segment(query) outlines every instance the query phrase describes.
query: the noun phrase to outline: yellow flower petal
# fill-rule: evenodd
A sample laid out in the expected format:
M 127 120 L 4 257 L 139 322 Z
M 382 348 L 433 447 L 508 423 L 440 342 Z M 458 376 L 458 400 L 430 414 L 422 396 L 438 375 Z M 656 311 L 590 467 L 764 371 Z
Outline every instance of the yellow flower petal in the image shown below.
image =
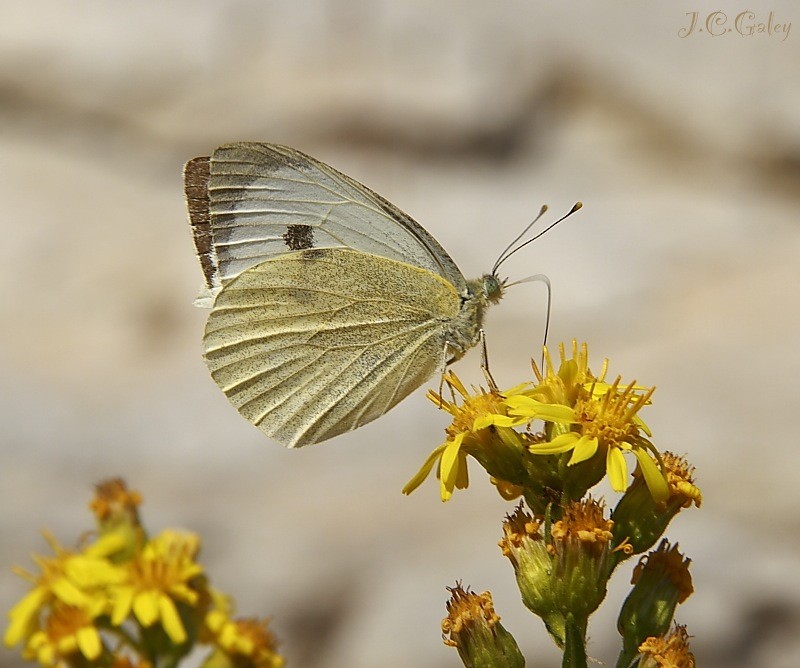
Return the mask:
M 446 443 L 439 446 L 431 453 L 415 476 L 402 488 L 402 493 L 408 495 L 420 486 L 428 476 L 441 455 L 447 444 Z
M 209 630 L 216 634 L 220 633 L 227 620 L 226 614 L 219 610 L 210 610 L 205 617 L 205 624 Z
M 82 608 L 88 606 L 91 600 L 89 596 L 82 591 L 74 584 L 69 580 L 62 576 L 51 583 L 51 590 L 56 597 L 63 602 L 72 606 Z
M 454 489 L 458 471 L 459 453 L 461 444 L 463 443 L 464 437 L 464 433 L 458 433 L 452 441 L 447 442 L 441 457 L 439 470 L 440 476 L 440 491 L 442 500 L 445 501 L 451 497 Z
M 467 455 L 464 451 L 459 451 L 458 464 L 456 471 L 455 487 L 458 489 L 466 489 L 469 484 L 467 461 Z
M 90 660 L 94 660 L 100 656 L 102 649 L 102 643 L 97 629 L 93 627 L 83 627 L 77 631 L 76 635 L 78 648 L 83 656 Z
M 572 423 L 576 421 L 576 416 L 574 411 L 571 407 L 561 404 L 544 403 L 527 396 L 520 395 L 507 398 L 506 402 L 509 408 L 509 413 L 513 415 L 552 422 Z
M 181 644 L 186 641 L 187 635 L 175 605 L 169 597 L 161 595 L 158 600 L 159 610 L 163 628 L 172 641 L 177 644 Z
M 91 557 L 107 557 L 127 547 L 127 537 L 123 532 L 113 531 L 99 537 L 96 541 L 85 549 L 84 554 Z
M 597 437 L 591 437 L 584 435 L 577 441 L 574 447 L 572 455 L 568 463 L 568 467 L 574 465 L 592 458 L 597 451 L 598 441 Z
M 503 391 L 502 395 L 507 398 L 516 395 L 520 394 L 525 391 L 531 389 L 532 383 L 528 382 L 524 382 Z
M 124 578 L 124 571 L 104 558 L 87 558 L 76 556 L 68 561 L 64 570 L 65 576 L 79 589 L 84 590 L 121 582 Z M 77 604 L 62 598 L 64 602 L 73 605 Z
M 477 431 L 492 426 L 512 427 L 525 422 L 508 416 L 496 414 L 485 414 L 476 418 L 473 424 L 473 431 Z
M 621 450 L 614 447 L 609 447 L 607 455 L 606 469 L 612 489 L 618 492 L 623 492 L 627 489 L 628 473 L 627 463 Z
M 152 590 L 147 590 L 138 593 L 135 595 L 132 608 L 136 617 L 143 626 L 148 627 L 155 623 L 158 619 L 159 611 L 159 597 L 158 593 Z
M 532 454 L 560 454 L 571 450 L 579 440 L 580 436 L 572 431 L 558 436 L 546 443 L 531 445 L 529 449 Z
M 115 626 L 119 626 L 123 623 L 130 613 L 133 604 L 134 596 L 133 588 L 127 587 L 117 589 L 114 593 L 113 606 L 111 616 L 111 623 Z
M 633 450 L 642 471 L 644 478 L 653 498 L 657 502 L 662 502 L 667 500 L 670 494 L 667 482 L 657 464 L 645 450 L 641 448 L 634 448 Z
M 36 629 L 36 617 L 41 607 L 45 603 L 48 593 L 46 589 L 37 587 L 26 594 L 20 601 L 15 604 L 8 614 L 11 621 L 4 635 L 4 644 L 8 647 L 12 647 L 26 638 Z

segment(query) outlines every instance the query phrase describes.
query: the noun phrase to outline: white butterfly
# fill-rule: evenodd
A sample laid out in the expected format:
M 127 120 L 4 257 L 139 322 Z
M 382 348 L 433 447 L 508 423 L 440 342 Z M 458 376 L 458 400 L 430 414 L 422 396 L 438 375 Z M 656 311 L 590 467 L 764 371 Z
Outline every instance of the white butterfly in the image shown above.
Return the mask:
M 493 272 L 468 282 L 439 243 L 414 220 L 368 188 L 327 165 L 291 148 L 263 143 L 234 143 L 217 148 L 211 157 L 194 158 L 184 169 L 186 198 L 197 251 L 207 283 L 196 304 L 212 307 L 204 335 L 205 359 L 215 381 L 240 413 L 269 436 L 290 448 L 320 442 L 374 420 L 479 341 L 486 307 L 502 298 L 504 283 Z

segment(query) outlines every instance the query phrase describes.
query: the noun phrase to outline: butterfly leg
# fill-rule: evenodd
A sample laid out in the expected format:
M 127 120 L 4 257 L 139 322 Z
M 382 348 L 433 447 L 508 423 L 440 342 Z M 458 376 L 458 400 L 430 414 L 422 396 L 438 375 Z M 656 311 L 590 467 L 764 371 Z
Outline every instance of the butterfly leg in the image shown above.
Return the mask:
M 487 381 L 489 388 L 491 392 L 497 392 L 499 389 L 491 374 L 489 367 L 488 355 L 488 351 L 484 329 L 483 331 L 482 327 L 479 331 L 479 335 L 481 344 L 481 368 Z
M 443 388 L 448 365 L 456 359 L 455 353 L 459 348 L 454 344 L 446 340 L 443 347 L 442 364 L 440 371 L 439 397 L 442 397 Z M 456 398 L 452 386 L 448 385 L 451 395 L 451 401 L 455 402 Z M 451 349 L 454 354 L 450 355 Z M 440 403 L 440 408 L 442 408 Z

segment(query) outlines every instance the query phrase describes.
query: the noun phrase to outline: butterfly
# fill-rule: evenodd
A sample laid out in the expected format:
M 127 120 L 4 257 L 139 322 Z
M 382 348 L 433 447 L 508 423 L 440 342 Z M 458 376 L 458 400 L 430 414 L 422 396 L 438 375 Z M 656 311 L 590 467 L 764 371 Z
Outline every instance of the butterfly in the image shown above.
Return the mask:
M 375 420 L 479 342 L 487 308 L 501 299 L 506 285 L 496 274 L 500 259 L 489 274 L 467 281 L 443 247 L 417 222 L 369 188 L 329 166 L 293 148 L 273 144 L 241 142 L 219 146 L 210 157 L 192 158 L 184 168 L 185 195 L 196 249 L 206 283 L 195 304 L 211 308 L 203 339 L 205 360 L 214 380 L 240 414 L 276 441 L 290 448 L 321 442 Z

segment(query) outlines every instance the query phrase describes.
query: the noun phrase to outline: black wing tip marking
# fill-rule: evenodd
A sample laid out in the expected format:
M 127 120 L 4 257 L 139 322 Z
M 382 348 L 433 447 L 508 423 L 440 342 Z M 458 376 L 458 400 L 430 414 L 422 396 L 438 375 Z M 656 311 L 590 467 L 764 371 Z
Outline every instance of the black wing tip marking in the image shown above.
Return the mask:
M 201 156 L 189 160 L 184 167 L 184 189 L 193 237 L 196 250 L 205 279 L 206 286 L 210 289 L 216 287 L 218 280 L 218 272 L 216 254 L 214 249 L 210 215 L 209 183 L 210 179 L 210 156 Z

